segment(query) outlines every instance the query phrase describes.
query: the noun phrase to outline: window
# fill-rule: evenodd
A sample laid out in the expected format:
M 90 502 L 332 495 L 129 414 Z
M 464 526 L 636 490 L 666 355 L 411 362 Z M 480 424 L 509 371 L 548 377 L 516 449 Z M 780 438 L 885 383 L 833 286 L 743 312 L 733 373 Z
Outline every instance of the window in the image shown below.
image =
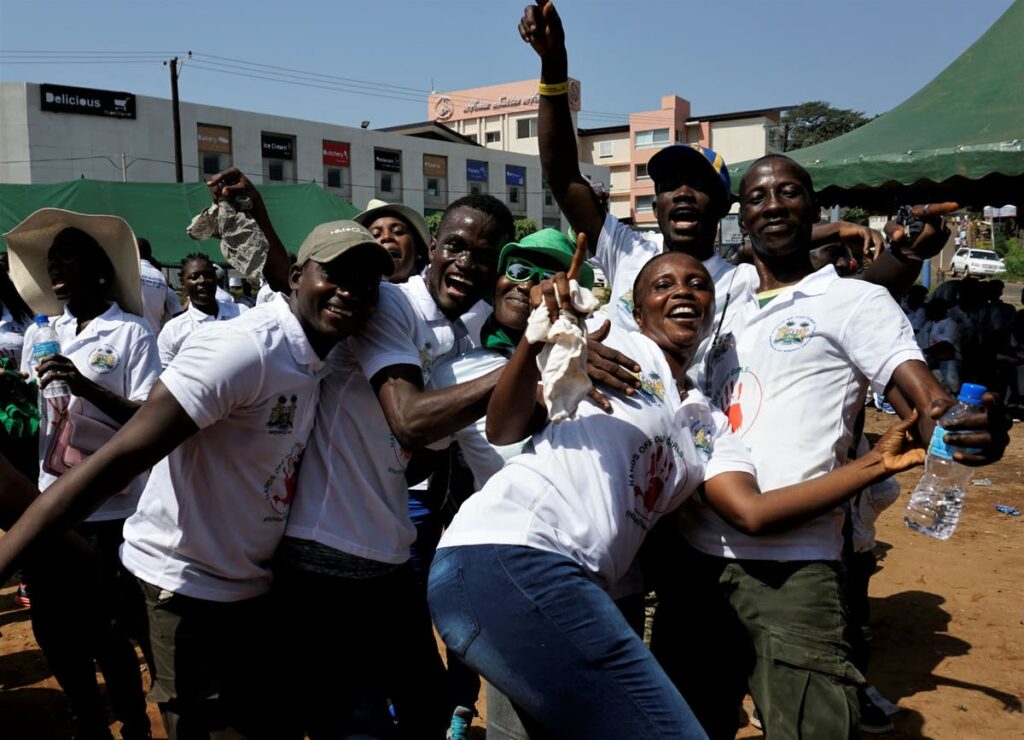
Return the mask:
M 344 170 L 339 167 L 326 167 L 326 183 L 328 188 L 340 189 L 344 187 Z
M 202 156 L 202 166 L 204 175 L 214 175 L 222 170 L 221 163 L 221 154 L 206 154 L 205 152 Z
M 678 128 L 676 132 L 675 140 L 677 144 L 681 144 L 685 143 L 684 138 L 684 132 Z
M 198 155 L 200 166 L 199 175 L 201 179 L 205 180 L 232 165 L 232 151 L 231 128 L 225 126 L 197 123 L 197 132 Z
M 544 192 L 544 205 L 547 207 L 555 207 L 555 200 L 551 191 L 547 189 Z
M 440 196 L 440 182 L 439 178 L 435 178 L 427 178 L 427 183 L 426 192 L 428 196 L 436 198 Z
M 653 195 L 645 195 L 635 197 L 635 210 L 639 213 L 648 213 L 653 212 L 653 207 L 655 196 Z
M 610 141 L 601 141 L 599 144 L 599 156 L 603 158 L 608 157 L 612 157 L 614 153 L 614 142 Z
M 475 195 L 479 195 L 484 194 L 484 190 L 482 185 L 479 183 L 473 182 L 469 184 L 469 190 L 470 194 Z
M 499 143 L 501 140 L 501 136 L 499 131 L 492 131 L 490 132 L 486 132 L 486 143 Z
M 380 188 L 381 192 L 388 193 L 394 192 L 393 176 L 389 173 L 381 173 L 380 178 Z
M 261 136 L 261 144 L 264 180 L 270 182 L 294 182 L 296 178 L 296 170 L 294 156 L 296 146 L 295 137 L 290 135 L 269 133 L 263 132 Z
M 517 186 L 509 186 L 508 191 L 508 197 L 509 205 L 516 205 L 520 203 L 520 188 Z
M 658 147 L 668 145 L 670 140 L 668 127 L 663 129 L 659 129 L 644 131 L 638 131 L 635 135 L 635 148 Z
M 517 139 L 537 138 L 538 134 L 538 124 L 536 116 L 531 118 L 525 118 L 517 120 Z
M 478 143 L 478 138 L 477 134 L 466 134 L 465 137 L 474 143 Z
M 284 167 L 284 163 L 276 160 L 270 160 L 268 163 L 268 180 L 276 182 L 282 182 L 285 180 Z
M 647 163 L 635 165 L 635 178 L 638 180 L 646 180 L 650 179 L 647 169 Z

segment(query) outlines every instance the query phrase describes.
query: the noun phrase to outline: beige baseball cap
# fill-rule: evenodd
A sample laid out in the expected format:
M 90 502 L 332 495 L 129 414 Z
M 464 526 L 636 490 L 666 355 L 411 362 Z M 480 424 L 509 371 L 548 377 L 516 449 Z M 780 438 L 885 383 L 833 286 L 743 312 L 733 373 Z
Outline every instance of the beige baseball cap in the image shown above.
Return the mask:
M 310 259 L 322 264 L 328 263 L 353 249 L 364 246 L 375 248 L 367 254 L 372 254 L 377 261 L 382 274 L 386 276 L 391 275 L 394 269 L 394 261 L 386 249 L 376 241 L 365 227 L 354 221 L 348 220 L 340 220 L 321 224 L 312 230 L 299 248 L 297 262 L 301 265 Z

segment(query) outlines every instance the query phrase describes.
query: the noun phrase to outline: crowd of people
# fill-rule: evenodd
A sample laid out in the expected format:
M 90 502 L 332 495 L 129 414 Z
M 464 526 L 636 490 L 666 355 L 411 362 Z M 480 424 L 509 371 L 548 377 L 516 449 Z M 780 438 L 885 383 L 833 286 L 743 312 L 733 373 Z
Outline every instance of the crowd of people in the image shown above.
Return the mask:
M 767 738 L 852 738 L 867 716 L 862 614 L 845 606 L 865 601 L 872 562 L 850 539 L 894 499 L 889 476 L 917 464 L 960 379 L 999 380 L 966 344 L 975 339 L 998 355 L 1014 348 L 1020 324 L 976 281 L 960 281 L 956 308 L 914 286 L 921 266 L 949 237 L 940 217 L 924 217 L 917 238 L 885 250 L 877 234 L 847 223 L 821 224 L 809 173 L 785 155 L 755 161 L 739 183 L 739 217 L 751 244 L 750 262 L 732 265 L 715 251 L 718 222 L 733 205 L 729 169 L 718 153 L 699 145 L 669 145 L 649 160 L 661 241 L 649 240 L 617 221 L 580 172 L 568 96 L 568 60 L 562 23 L 550 2 L 527 8 L 518 31 L 540 58 L 539 145 L 545 178 L 572 228 L 569 235 L 548 228 L 516 241 L 509 208 L 488 194 L 454 200 L 432 236 L 421 213 L 377 200 L 352 220 L 314 224 L 292 257 L 255 187 L 234 168 L 208 182 L 214 201 L 245 198 L 269 246 L 259 293 L 233 301 L 208 254 L 189 254 L 180 265 L 184 311 L 140 240 L 120 218 L 43 208 L 6 234 L 11 271 L 0 275 L 0 353 L 14 360 L 0 387 L 5 400 L 38 395 L 38 435 L 8 433 L 0 453 L 0 575 L 23 567 L 37 640 L 67 696 L 78 738 L 111 738 L 94 668 L 101 668 L 124 739 L 151 737 L 135 644 L 152 674 L 149 692 L 170 738 L 465 738 L 485 679 L 489 738 L 733 738 L 743 695 L 751 694 Z M 983 410 L 949 427 L 945 438 L 965 465 L 999 460 L 1010 428 L 997 396 L 989 394 Z M 882 396 L 902 418 L 870 448 L 860 433 L 867 394 Z M 595 270 L 608 276 L 611 300 L 594 314 L 588 298 Z M 33 348 L 46 323 L 57 332 L 61 352 L 37 358 Z M 649 649 L 643 642 L 644 595 L 653 589 L 658 599 Z M 868 270 L 852 264 L 848 244 L 877 249 Z M 28 465 L 13 445 L 30 435 L 39 452 Z M 571 373 L 585 355 L 589 380 Z M 568 413 L 561 393 L 583 397 Z

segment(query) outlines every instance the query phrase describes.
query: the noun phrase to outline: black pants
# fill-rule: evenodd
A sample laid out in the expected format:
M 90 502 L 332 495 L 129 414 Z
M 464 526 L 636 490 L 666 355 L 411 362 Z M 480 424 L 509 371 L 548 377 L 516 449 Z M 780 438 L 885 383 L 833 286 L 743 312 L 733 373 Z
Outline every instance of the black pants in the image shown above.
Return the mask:
M 67 698 L 79 738 L 109 738 L 106 706 L 101 700 L 95 673 L 97 663 L 103 674 L 115 715 L 124 723 L 123 738 L 148 738 L 150 730 L 138 659 L 130 637 L 136 636 L 143 645 L 147 642 L 142 624 L 144 612 L 141 597 L 133 578 L 123 569 L 118 556 L 124 519 L 82 524 L 75 530 L 92 545 L 98 561 L 98 580 L 89 584 L 76 579 L 57 579 L 51 574 L 34 578 L 31 567 L 26 572 L 32 601 L 31 614 L 35 637 Z
M 398 737 L 419 740 L 443 739 L 451 714 L 444 667 L 436 644 L 427 606 L 416 583 L 409 563 L 383 576 L 361 579 L 336 577 L 303 571 L 282 563 L 275 572 L 275 601 L 293 605 L 280 629 L 290 645 L 288 674 L 293 677 L 293 689 L 299 693 L 303 727 L 313 739 L 342 737 L 354 731 L 352 710 L 367 706 L 366 695 L 389 698 L 395 707 Z

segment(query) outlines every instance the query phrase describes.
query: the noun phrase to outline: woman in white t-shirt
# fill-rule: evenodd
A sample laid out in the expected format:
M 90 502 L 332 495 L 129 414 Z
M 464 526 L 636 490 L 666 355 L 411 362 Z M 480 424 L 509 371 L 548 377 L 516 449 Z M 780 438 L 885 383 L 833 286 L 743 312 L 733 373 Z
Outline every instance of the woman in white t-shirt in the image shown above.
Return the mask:
M 708 502 L 733 525 L 754 533 L 814 517 L 871 482 L 921 462 L 922 451 L 901 454 L 906 424 L 892 430 L 868 456 L 816 480 L 761 496 L 743 444 L 729 432 L 727 419 L 696 390 L 685 386 L 685 372 L 714 315 L 714 286 L 708 271 L 695 258 L 673 251 L 650 260 L 634 284 L 635 317 L 641 333 L 613 332 L 605 342 L 638 361 L 641 389 L 629 395 L 611 394 L 612 414 L 585 402 L 571 421 L 544 425 L 545 411 L 536 401 L 538 345 L 521 341 L 492 396 L 488 411 L 487 437 L 494 443 L 513 443 L 541 425 L 522 455 L 512 459 L 466 502 L 443 537 L 430 574 L 430 602 L 433 618 L 447 647 L 512 700 L 532 737 L 593 738 L 706 737 L 688 706 L 606 593 L 630 566 L 649 528 L 701 486 Z M 566 276 L 562 273 L 532 289 L 530 305 L 557 313 L 554 286 L 568 296 Z

